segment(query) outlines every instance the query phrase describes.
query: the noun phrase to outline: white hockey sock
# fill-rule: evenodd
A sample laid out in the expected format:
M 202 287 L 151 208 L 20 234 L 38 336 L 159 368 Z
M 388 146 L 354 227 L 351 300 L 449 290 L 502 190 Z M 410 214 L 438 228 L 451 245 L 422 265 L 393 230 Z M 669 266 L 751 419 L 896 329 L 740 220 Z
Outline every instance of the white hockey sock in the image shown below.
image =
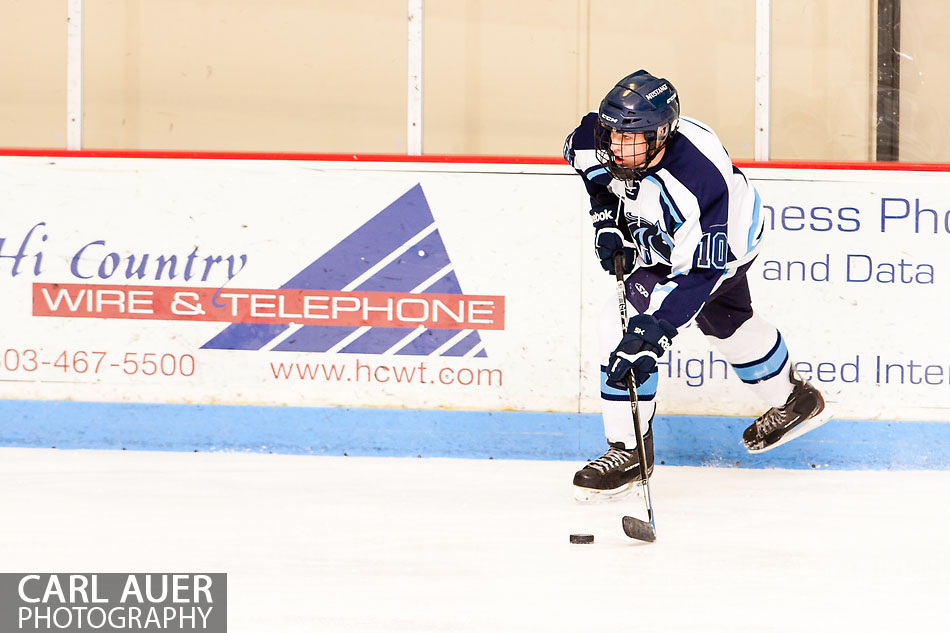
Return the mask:
M 737 329 L 733 335 L 725 339 L 707 336 L 708 340 L 716 347 L 733 368 L 737 376 L 771 407 L 775 407 L 784 405 L 793 388 L 789 375 L 790 359 L 784 340 L 778 330 L 763 318 L 754 315 Z
M 608 442 L 613 443 L 621 442 L 629 450 L 636 448 L 637 443 L 628 391 L 614 388 L 606 384 L 606 367 L 610 353 L 613 352 L 622 337 L 622 332 L 616 298 L 605 304 L 601 313 L 600 334 L 601 369 L 600 374 L 600 385 L 601 401 L 605 434 Z M 655 411 L 655 398 L 658 382 L 658 374 L 653 374 L 652 378 L 637 389 L 642 434 L 647 433 Z M 637 313 L 629 303 L 627 305 L 628 315 L 632 316 Z
M 613 443 L 621 442 L 627 450 L 633 450 L 637 445 L 636 435 L 634 427 L 631 408 L 629 400 L 625 402 L 606 400 L 602 399 L 602 409 L 605 432 L 608 442 Z M 648 432 L 655 410 L 655 403 L 651 401 L 639 402 L 641 430 L 644 435 Z

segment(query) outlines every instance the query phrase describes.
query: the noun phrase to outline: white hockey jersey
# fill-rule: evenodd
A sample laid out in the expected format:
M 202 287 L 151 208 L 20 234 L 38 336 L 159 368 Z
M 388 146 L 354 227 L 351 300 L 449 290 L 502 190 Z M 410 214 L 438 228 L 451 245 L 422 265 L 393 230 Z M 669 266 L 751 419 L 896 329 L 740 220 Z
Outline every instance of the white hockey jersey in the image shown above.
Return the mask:
M 658 273 L 661 279 L 651 291 L 648 313 L 680 327 L 692 319 L 719 285 L 755 258 L 760 247 L 764 224 L 759 195 L 740 170 L 734 166 L 716 134 L 703 123 L 681 116 L 677 133 L 669 140 L 660 162 L 649 169 L 636 184 L 614 179 L 596 159 L 594 134 L 598 113 L 590 112 L 565 142 L 564 157 L 583 178 L 593 205 L 623 205 L 621 228 L 640 248 L 639 264 Z

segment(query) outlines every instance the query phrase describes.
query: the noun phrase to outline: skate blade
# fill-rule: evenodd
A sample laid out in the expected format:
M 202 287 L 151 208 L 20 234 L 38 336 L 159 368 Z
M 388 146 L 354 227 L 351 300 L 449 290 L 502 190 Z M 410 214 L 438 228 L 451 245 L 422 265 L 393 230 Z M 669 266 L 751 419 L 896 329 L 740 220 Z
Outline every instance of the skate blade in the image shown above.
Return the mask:
M 574 498 L 577 502 L 586 504 L 593 503 L 605 503 L 625 498 L 635 491 L 637 482 L 631 482 L 618 488 L 610 490 L 599 490 L 574 486 Z
M 818 415 L 799 425 L 785 435 L 776 442 L 764 447 L 755 449 L 749 447 L 743 443 L 749 453 L 756 454 L 763 453 L 773 449 L 801 436 L 821 426 L 832 418 L 832 412 L 826 403 L 825 408 Z

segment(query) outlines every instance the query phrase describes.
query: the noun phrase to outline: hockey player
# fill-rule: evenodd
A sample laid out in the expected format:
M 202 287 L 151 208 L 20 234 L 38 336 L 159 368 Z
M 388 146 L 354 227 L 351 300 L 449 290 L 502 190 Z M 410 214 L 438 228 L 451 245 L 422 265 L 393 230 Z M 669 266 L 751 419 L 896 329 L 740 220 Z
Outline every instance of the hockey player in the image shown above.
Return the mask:
M 758 193 L 732 162 L 715 133 L 703 123 L 681 116 L 678 94 L 670 82 L 640 70 L 622 79 L 603 99 L 597 112 L 587 113 L 565 142 L 564 156 L 582 178 L 590 197 L 596 253 L 606 271 L 614 273 L 614 254 L 624 253 L 626 299 L 633 308 L 626 333 L 619 337 L 616 304 L 608 304 L 601 321 L 601 399 L 608 450 L 576 473 L 573 480 L 579 501 L 627 493 L 641 477 L 625 376 L 632 373 L 640 405 L 649 477 L 654 465 L 652 424 L 658 383 L 657 362 L 682 328 L 693 321 L 733 368 L 738 378 L 748 385 L 771 407 L 745 430 L 741 439 L 750 452 L 766 451 L 819 426 L 830 417 L 820 392 L 796 373 L 780 331 L 753 311 L 746 274 L 761 247 L 764 225 Z

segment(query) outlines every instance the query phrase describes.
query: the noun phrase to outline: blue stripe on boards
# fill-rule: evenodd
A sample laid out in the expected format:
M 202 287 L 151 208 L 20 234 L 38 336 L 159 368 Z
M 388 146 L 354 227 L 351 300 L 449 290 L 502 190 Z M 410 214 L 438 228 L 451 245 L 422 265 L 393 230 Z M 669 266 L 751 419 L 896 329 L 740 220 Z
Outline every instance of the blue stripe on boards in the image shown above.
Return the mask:
M 533 459 L 582 461 L 599 455 L 606 446 L 600 414 L 384 409 L 319 408 L 210 405 L 172 405 L 54 401 L 0 400 L 0 446 L 76 449 L 127 449 L 177 451 L 222 451 L 327 455 Z M 674 465 L 762 468 L 901 469 L 950 469 L 950 423 L 876 420 L 833 420 L 812 432 L 764 454 L 751 455 L 740 445 L 740 435 L 753 418 L 657 415 L 654 425 L 656 463 Z

